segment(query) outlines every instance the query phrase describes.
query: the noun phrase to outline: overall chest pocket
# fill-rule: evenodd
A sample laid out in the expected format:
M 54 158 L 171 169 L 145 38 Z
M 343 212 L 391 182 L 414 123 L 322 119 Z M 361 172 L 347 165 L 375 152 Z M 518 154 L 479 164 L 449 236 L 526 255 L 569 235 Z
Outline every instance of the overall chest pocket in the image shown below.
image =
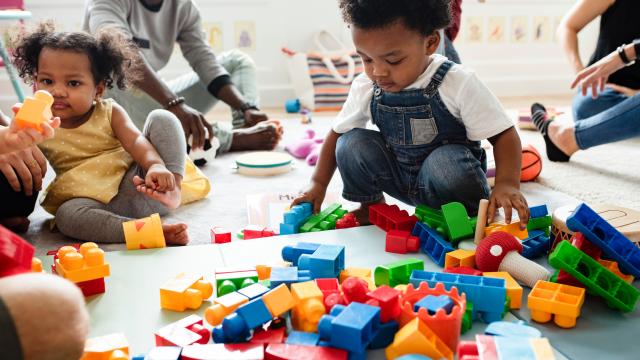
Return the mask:
M 400 145 L 425 145 L 430 143 L 438 136 L 438 128 L 430 106 L 426 105 L 403 107 L 394 107 L 378 104 L 376 111 L 376 124 L 389 143 Z

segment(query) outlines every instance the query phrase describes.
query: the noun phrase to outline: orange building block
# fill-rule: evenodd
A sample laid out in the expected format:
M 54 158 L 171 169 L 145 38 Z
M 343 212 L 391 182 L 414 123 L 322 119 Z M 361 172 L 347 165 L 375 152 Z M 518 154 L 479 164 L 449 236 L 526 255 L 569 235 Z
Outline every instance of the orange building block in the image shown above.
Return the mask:
M 42 131 L 42 123 L 49 120 L 53 117 L 51 109 L 54 100 L 50 93 L 44 90 L 40 90 L 34 93 L 33 97 L 26 97 L 22 106 L 16 115 L 14 120 L 19 128 L 27 128 L 27 127 Z
M 488 277 L 505 279 L 505 282 L 507 295 L 510 299 L 510 309 L 519 309 L 521 306 L 523 293 L 523 289 L 511 275 L 507 272 L 483 272 L 483 276 Z
M 271 270 L 271 266 L 265 265 L 256 265 L 256 270 L 258 277 L 259 280 L 268 280 L 270 277 Z
M 532 320 L 542 323 L 550 322 L 553 313 L 556 325 L 565 328 L 571 328 L 575 326 L 577 317 L 579 317 L 581 308 L 584 302 L 586 289 L 582 288 L 539 280 L 531 291 L 528 297 L 528 306 L 530 310 Z
M 182 273 L 165 283 L 160 289 L 160 297 L 161 307 L 165 309 L 177 311 L 185 311 L 186 308 L 193 309 L 197 309 L 201 306 L 203 301 L 211 296 L 213 292 L 213 287 L 211 283 L 203 280 L 203 276 Z
M 596 260 L 607 269 L 628 283 L 632 283 L 634 280 L 634 276 L 629 274 L 629 275 L 622 273 L 619 268 L 617 263 L 618 262 L 601 259 Z
M 393 343 L 385 349 L 385 354 L 387 359 L 394 359 L 406 354 L 420 354 L 435 359 L 440 359 L 445 358 L 451 360 L 453 359 L 453 353 L 442 340 L 439 339 L 432 330 L 418 318 L 415 318 L 400 329 L 395 335 Z
M 340 272 L 339 281 L 341 283 L 349 277 L 356 277 L 365 280 L 369 285 L 369 290 L 374 290 L 378 287 L 376 287 L 372 277 L 371 269 L 365 268 L 357 268 L 352 267 L 344 269 Z
M 162 248 L 166 247 L 164 235 L 162 228 L 162 223 L 159 214 L 155 213 L 148 217 L 130 221 L 123 223 L 123 227 L 127 249 L 130 250 L 157 248 Z
M 446 253 L 445 258 L 445 264 L 444 268 L 453 267 L 467 266 L 475 269 L 475 251 L 473 250 L 458 249 L 453 251 Z
M 89 339 L 85 343 L 84 353 L 80 360 L 125 360 L 129 359 L 129 347 L 128 342 L 124 335 L 124 334 L 117 333 Z
M 34 257 L 33 259 L 32 257 L 31 270 L 33 272 L 43 272 L 43 270 L 42 261 L 38 258 Z
M 519 222 L 513 222 L 510 224 L 493 223 L 485 228 L 485 237 L 495 232 L 500 231 L 504 231 L 509 233 L 521 240 L 526 239 L 529 237 L 527 229 L 521 230 L 520 227 Z
M 323 295 L 315 281 L 309 281 L 305 282 L 291 284 L 291 293 L 296 304 L 292 310 L 292 325 L 294 329 L 307 332 L 317 332 L 317 326 L 321 317 L 325 314 L 325 307 L 323 301 Z
M 297 303 L 297 301 L 289 289 L 285 284 L 282 284 L 271 290 L 262 296 L 262 299 L 270 313 L 275 318 L 285 313 L 293 308 Z
M 212 300 L 213 304 L 206 309 L 204 315 L 205 319 L 210 325 L 215 326 L 219 325 L 226 316 L 232 313 L 241 305 L 248 302 L 248 298 L 237 292 L 233 292 Z
M 55 270 L 57 274 L 75 283 L 103 278 L 110 275 L 110 269 L 109 264 L 104 261 L 104 251 L 98 247 L 98 245 L 92 242 L 82 243 L 79 250 L 71 246 L 63 246 L 57 252 L 57 258 L 55 261 Z

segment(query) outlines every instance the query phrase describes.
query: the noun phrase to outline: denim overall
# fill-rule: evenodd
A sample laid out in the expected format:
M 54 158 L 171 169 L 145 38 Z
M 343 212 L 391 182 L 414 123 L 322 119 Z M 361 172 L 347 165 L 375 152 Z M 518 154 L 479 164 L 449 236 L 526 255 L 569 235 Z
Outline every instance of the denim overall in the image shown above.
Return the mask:
M 374 85 L 374 95 L 370 106 L 373 122 L 381 131 L 376 131 L 357 128 L 342 135 L 338 140 L 336 158 L 344 184 L 343 196 L 349 201 L 370 202 L 381 200 L 383 192 L 412 205 L 423 204 L 434 207 L 453 201 L 462 202 L 471 213 L 476 213 L 479 199 L 488 197 L 490 191 L 486 178 L 486 155 L 479 142 L 468 140 L 463 122 L 451 114 L 442 101 L 438 89 L 453 64 L 447 60 L 438 69 L 426 88 L 389 93 Z

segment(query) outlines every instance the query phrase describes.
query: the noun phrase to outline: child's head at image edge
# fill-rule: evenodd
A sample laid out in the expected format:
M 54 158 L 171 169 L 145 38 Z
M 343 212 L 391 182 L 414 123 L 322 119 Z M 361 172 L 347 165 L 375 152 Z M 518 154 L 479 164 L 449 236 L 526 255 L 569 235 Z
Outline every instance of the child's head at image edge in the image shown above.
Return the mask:
M 15 48 L 13 56 L 19 75 L 29 83 L 33 84 L 36 90 L 47 90 L 54 98 L 52 109 L 53 115 L 60 117 L 63 125 L 86 117 L 92 108 L 95 101 L 100 99 L 106 88 L 116 87 L 123 89 L 138 77 L 140 60 L 137 50 L 133 44 L 115 29 L 105 29 L 94 36 L 83 32 L 56 32 L 52 23 L 46 22 L 38 25 L 34 30 L 19 35 L 14 44 Z
M 429 56 L 435 52 L 441 40 L 437 30 L 447 27 L 451 20 L 450 0 L 339 0 L 344 21 L 349 24 L 356 49 L 363 59 L 367 76 L 386 92 L 398 92 L 410 85 L 424 72 L 429 63 Z

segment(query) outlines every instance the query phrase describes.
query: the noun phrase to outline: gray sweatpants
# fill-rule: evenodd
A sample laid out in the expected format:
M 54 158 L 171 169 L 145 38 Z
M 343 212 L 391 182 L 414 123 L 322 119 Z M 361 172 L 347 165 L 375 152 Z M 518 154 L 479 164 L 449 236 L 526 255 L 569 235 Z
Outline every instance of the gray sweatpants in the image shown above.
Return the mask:
M 145 217 L 155 213 L 165 215 L 170 212 L 164 205 L 137 191 L 132 180 L 136 174 L 144 179 L 145 172 L 139 165 L 134 163 L 127 171 L 119 186 L 118 193 L 107 205 L 95 200 L 86 198 L 77 198 L 67 201 L 60 206 L 56 213 L 56 225 L 64 235 L 82 240 L 104 243 L 121 243 L 125 242 L 122 223 L 134 219 Z M 169 171 L 184 176 L 186 145 L 180 121 L 171 113 L 164 110 L 153 110 L 148 116 L 144 126 L 143 133 L 160 155 Z
M 219 62 L 229 73 L 232 81 L 247 102 L 258 105 L 258 95 L 255 65 L 252 59 L 244 53 L 238 50 L 232 50 L 220 54 L 217 58 Z M 210 94 L 195 72 L 191 72 L 167 82 L 170 89 L 179 96 L 185 97 L 187 104 L 205 115 L 219 100 Z M 163 106 L 141 90 L 135 88 L 124 91 L 114 88 L 107 91 L 105 97 L 112 98 L 125 109 L 136 125 L 140 128 L 149 112 L 155 109 L 162 109 Z M 220 142 L 219 153 L 228 152 L 231 147 L 232 139 L 232 129 L 226 124 L 213 123 L 214 135 Z M 241 127 L 245 122 L 243 114 L 234 111 L 232 120 L 233 128 Z

